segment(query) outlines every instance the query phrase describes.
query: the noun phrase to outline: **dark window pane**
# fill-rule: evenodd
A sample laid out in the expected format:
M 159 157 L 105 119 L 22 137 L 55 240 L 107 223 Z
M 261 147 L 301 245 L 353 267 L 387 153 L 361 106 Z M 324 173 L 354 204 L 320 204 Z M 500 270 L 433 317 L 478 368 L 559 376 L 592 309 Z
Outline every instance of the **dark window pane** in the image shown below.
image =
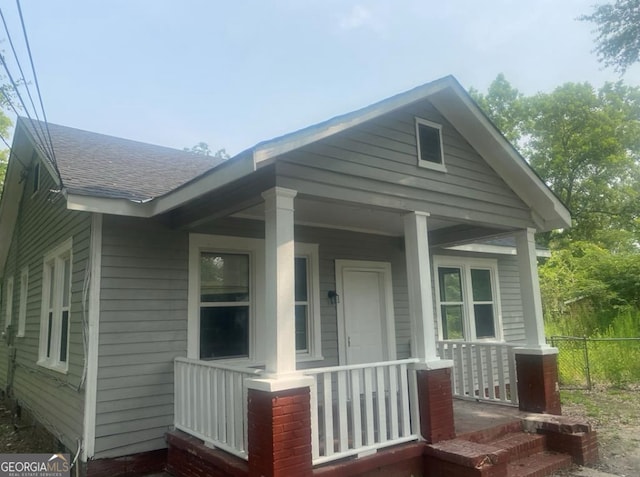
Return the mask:
M 456 268 L 450 268 L 440 267 L 438 269 L 440 293 L 440 300 L 443 302 L 462 302 L 462 297 L 461 274 L 460 269 Z
M 307 325 L 307 305 L 295 305 L 295 335 L 296 351 L 303 351 L 308 350 Z
M 236 357 L 247 357 L 249 352 L 249 306 L 227 306 L 225 307 L 201 307 L 200 314 L 200 358 L 204 359 Z
M 71 268 L 70 257 L 64 258 L 63 269 L 63 279 L 62 294 L 63 292 L 62 301 L 62 307 L 69 307 L 70 289 L 70 280 Z
M 53 317 L 53 313 L 49 311 L 48 316 L 47 347 L 47 351 L 46 355 L 48 359 L 51 355 L 51 345 L 52 333 Z
M 474 304 L 474 309 L 476 332 L 476 338 L 494 338 L 495 336 L 493 305 L 489 304 Z
M 441 305 L 443 336 L 444 339 L 463 339 L 464 335 L 463 324 L 463 310 L 462 305 Z
M 60 362 L 66 362 L 67 360 L 68 333 L 69 315 L 69 311 L 63 311 L 62 314 L 61 332 L 60 343 Z
M 423 124 L 418 124 L 421 160 L 438 164 L 442 164 L 442 157 L 440 147 L 440 130 Z
M 482 269 L 471 269 L 471 274 L 473 294 L 473 301 L 493 301 L 491 282 L 491 274 L 490 270 Z
M 249 255 L 240 254 L 202 253 L 200 260 L 201 298 L 201 302 L 243 302 L 249 300 Z
M 307 258 L 299 257 L 295 259 L 295 301 L 307 301 Z

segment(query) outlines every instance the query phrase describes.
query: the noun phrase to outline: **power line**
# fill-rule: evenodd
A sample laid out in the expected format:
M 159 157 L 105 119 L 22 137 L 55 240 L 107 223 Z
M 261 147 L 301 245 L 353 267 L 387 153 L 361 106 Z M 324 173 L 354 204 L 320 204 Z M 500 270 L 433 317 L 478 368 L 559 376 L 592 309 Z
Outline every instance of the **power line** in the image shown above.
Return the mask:
M 21 7 L 20 0 L 16 0 L 18 10 L 27 50 L 37 92 L 42 112 L 49 143 L 53 157 L 52 164 L 56 171 L 61 185 L 63 184 L 62 177 L 58 168 L 57 162 L 55 157 L 55 153 L 48 123 L 37 76 L 34 64 L 31 50 L 25 25 Z
M 20 61 L 9 29 L 5 19 L 4 14 L 0 8 L 0 16 L 10 45 L 24 85 L 36 118 L 38 123 L 33 125 L 34 127 L 39 127 L 42 137 L 40 135 L 36 129 L 37 138 L 43 145 L 43 149 L 46 144 L 45 137 L 45 132 L 39 118 L 38 111 L 36 107 Z M 29 114 L 29 111 L 19 91 L 17 82 L 12 80 L 12 76 L 3 58 L 2 59 L 3 65 L 12 83 L 14 90 L 18 96 L 28 118 L 32 119 Z M 53 161 L 53 149 L 49 150 L 46 150 L 45 153 L 50 160 Z
M 22 165 L 25 170 L 28 170 L 28 168 L 25 164 L 19 157 L 11 147 L 8 142 L 4 136 L 0 135 L 0 138 L 5 145 L 9 148 L 10 152 L 10 154 L 14 156 L 17 161 Z

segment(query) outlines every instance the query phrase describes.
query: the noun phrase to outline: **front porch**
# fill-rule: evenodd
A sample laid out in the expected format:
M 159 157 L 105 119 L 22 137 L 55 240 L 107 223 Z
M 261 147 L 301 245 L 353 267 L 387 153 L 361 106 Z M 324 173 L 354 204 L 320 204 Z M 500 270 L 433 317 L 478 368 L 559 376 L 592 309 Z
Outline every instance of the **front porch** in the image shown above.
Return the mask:
M 353 405 L 353 399 L 343 400 L 343 404 L 332 402 L 339 415 L 333 414 L 333 425 L 329 425 L 321 402 L 311 413 L 311 419 L 302 419 L 303 426 L 319 419 L 319 425 L 312 424 L 313 468 L 303 473 L 296 472 L 270 475 L 307 475 L 316 477 L 373 475 L 414 476 L 433 477 L 453 475 L 457 477 L 473 476 L 509 477 L 513 476 L 546 475 L 575 464 L 585 465 L 597 462 L 597 441 L 595 432 L 587 425 L 569 418 L 524 412 L 513 406 L 459 399 L 453 399 L 455 436 L 432 445 L 417 436 L 406 435 L 405 422 L 410 433 L 413 413 L 409 408 L 409 421 L 400 415 L 404 405 L 398 401 L 399 413 L 390 413 L 389 393 L 380 407 L 376 398 L 376 376 L 380 373 L 386 377 L 394 373 L 391 369 L 410 372 L 413 362 L 396 362 L 377 367 L 335 371 L 317 370 L 323 381 L 331 374 L 344 372 L 342 386 L 338 385 L 338 393 L 369 374 L 374 396 L 369 404 Z M 205 475 L 243 477 L 257 475 L 250 470 L 246 442 L 242 451 L 237 448 L 236 457 L 218 449 L 226 446 L 188 437 L 196 433 L 176 430 L 167 435 L 169 445 L 168 470 L 177 476 Z M 242 436 L 246 439 L 247 422 L 242 427 L 236 421 L 228 422 L 225 431 L 211 422 L 210 428 L 218 428 L 218 435 L 234 436 L 239 443 Z M 362 432 L 353 433 L 357 412 L 369 406 L 374 421 L 370 427 L 367 419 L 362 420 Z M 275 452 L 286 451 L 294 460 L 299 446 L 289 448 L 274 447 Z M 226 404 L 230 414 L 243 407 L 239 401 Z M 282 407 L 296 406 L 285 398 Z M 360 433 L 360 453 L 354 443 Z M 224 379 L 233 388 L 233 379 L 228 376 Z M 324 425 L 334 435 L 329 437 L 323 429 Z M 377 424 L 386 422 L 386 433 Z M 245 429 L 244 433 L 236 434 L 234 429 Z

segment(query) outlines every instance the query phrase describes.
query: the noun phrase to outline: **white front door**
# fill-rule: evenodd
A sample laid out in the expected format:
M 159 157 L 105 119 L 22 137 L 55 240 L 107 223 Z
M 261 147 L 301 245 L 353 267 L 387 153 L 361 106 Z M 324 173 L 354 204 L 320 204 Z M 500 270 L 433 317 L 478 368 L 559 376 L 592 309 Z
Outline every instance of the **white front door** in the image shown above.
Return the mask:
M 395 359 L 395 338 L 390 264 L 385 262 L 375 262 L 336 260 L 336 279 L 337 291 L 340 298 L 338 305 L 339 340 L 341 345 L 340 364 L 357 364 L 386 361 Z

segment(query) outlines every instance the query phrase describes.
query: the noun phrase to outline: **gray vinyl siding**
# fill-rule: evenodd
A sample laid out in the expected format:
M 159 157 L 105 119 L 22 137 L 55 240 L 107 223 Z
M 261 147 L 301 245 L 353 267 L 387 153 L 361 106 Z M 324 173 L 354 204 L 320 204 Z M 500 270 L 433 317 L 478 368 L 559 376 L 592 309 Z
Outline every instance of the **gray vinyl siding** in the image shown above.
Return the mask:
M 27 178 L 5 270 L 5 277 L 14 275 L 14 286 L 12 327 L 17 334 L 20 294 L 20 274 L 23 267 L 28 266 L 28 285 L 25 336 L 12 338 L 16 357 L 12 383 L 7 383 L 9 364 L 6 358 L 8 349 L 5 340 L 0 343 L 1 369 L 0 376 L 4 384 L 11 387 L 11 391 L 17 402 L 43 424 L 69 449 L 76 450 L 79 440 L 83 437 L 84 390 L 81 385 L 84 367 L 83 320 L 83 287 L 87 270 L 91 229 L 91 216 L 87 213 L 67 210 L 63 197 L 54 191 L 57 187 L 42 165 L 40 190 L 32 196 L 31 177 Z M 45 254 L 72 237 L 72 265 L 71 306 L 69 330 L 69 366 L 66 374 L 53 371 L 38 365 L 41 315 L 43 261 Z
M 97 405 L 95 454 L 96 458 L 126 455 L 165 447 L 164 435 L 173 424 L 173 361 L 176 356 L 186 356 L 187 340 L 188 236 L 186 232 L 174 231 L 152 221 L 111 216 L 104 216 L 103 222 Z
M 393 113 L 388 114 L 281 156 L 276 166 L 278 185 L 296 190 L 303 193 L 406 210 L 429 211 L 432 215 L 493 225 L 522 228 L 533 225 L 530 210 L 446 119 L 426 100 Z M 414 117 L 418 117 L 442 124 L 445 173 L 418 166 Z

